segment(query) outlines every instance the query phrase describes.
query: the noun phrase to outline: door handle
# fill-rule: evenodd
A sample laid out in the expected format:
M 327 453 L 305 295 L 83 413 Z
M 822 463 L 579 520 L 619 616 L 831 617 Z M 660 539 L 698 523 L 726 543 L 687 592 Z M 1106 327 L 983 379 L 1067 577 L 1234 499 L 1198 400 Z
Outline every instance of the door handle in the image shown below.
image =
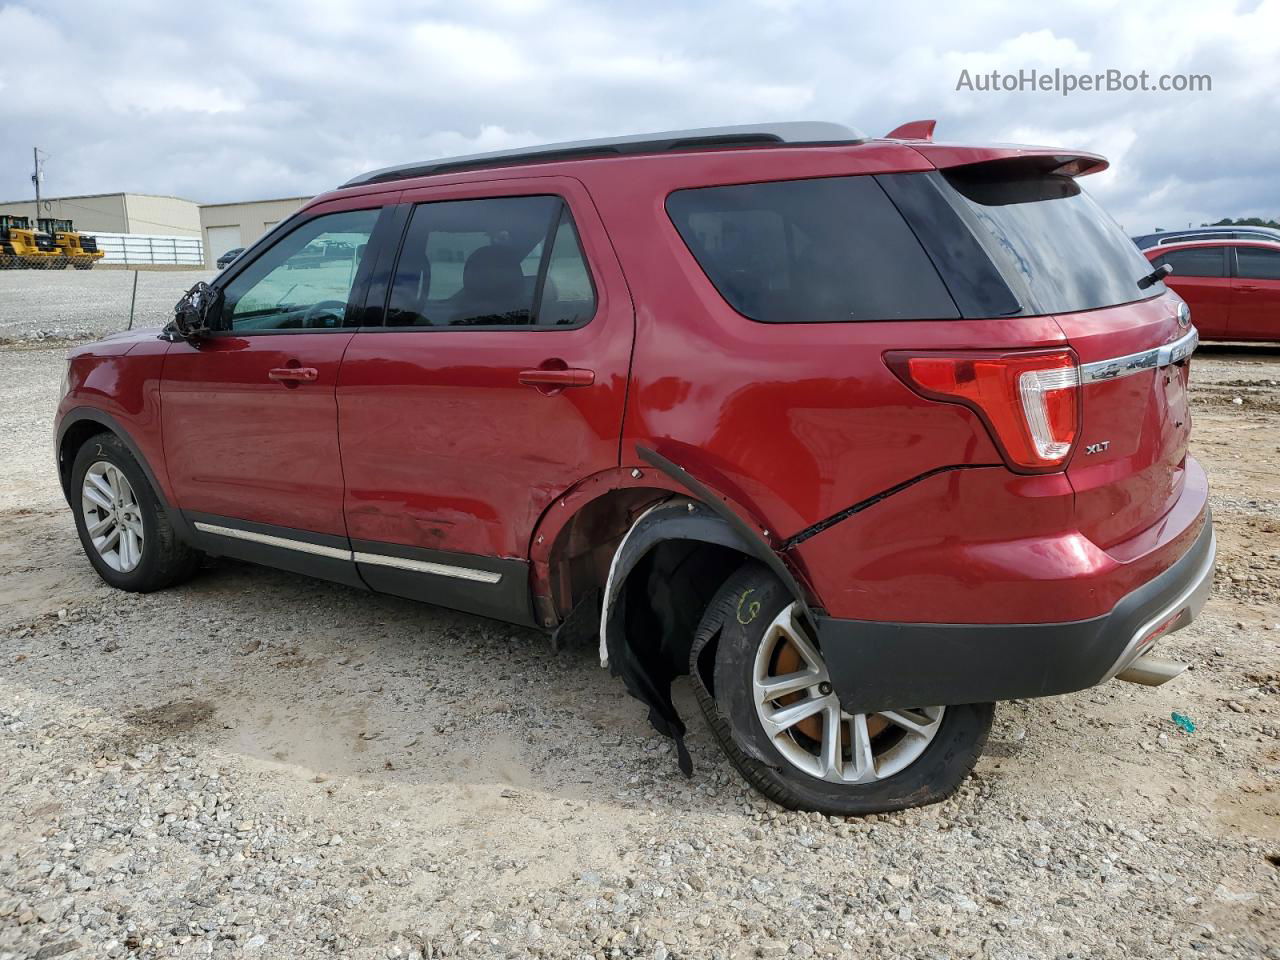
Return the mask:
M 540 368 L 519 372 L 518 379 L 520 384 L 538 387 L 548 387 L 560 389 L 592 385 L 595 381 L 595 372 L 589 369 L 579 368 Z
M 1251 284 L 1237 284 L 1235 288 L 1236 289 L 1243 292 L 1257 292 L 1260 288 L 1259 286 Z
M 318 377 L 318 369 L 310 367 L 283 367 L 271 369 L 268 374 L 269 378 L 274 381 L 291 382 L 308 382 L 315 381 Z

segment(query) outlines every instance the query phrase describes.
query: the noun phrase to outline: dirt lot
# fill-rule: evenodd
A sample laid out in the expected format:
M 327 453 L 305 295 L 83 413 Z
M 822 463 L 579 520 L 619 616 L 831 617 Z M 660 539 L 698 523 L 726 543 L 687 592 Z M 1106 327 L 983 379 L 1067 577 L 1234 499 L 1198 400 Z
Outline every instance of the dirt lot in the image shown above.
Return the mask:
M 19 342 L 0 349 L 0 511 L 0 957 L 593 957 L 696 958 L 845 956 L 931 958 L 1280 957 L 1280 351 L 1209 349 L 1194 361 L 1196 452 L 1211 473 L 1222 562 L 1214 595 L 1202 619 L 1164 644 L 1164 653 L 1194 663 L 1191 673 L 1157 690 L 1117 683 L 1064 698 L 1001 705 L 986 756 L 956 797 L 927 809 L 845 822 L 783 812 L 749 792 L 716 753 L 689 697 L 695 776 L 682 779 L 669 749 L 587 647 L 554 653 L 535 633 L 233 562 L 217 562 L 184 588 L 142 597 L 105 589 L 83 558 L 51 467 L 50 424 L 62 368 L 62 344 Z M 1174 710 L 1196 721 L 1189 735 L 1170 722 Z M 0 314 L 11 315 L 13 287 L 0 287 Z
M 0 275 L 0 342 L 56 339 L 126 329 L 133 307 L 135 327 L 160 326 L 167 321 L 178 298 L 197 281 L 211 279 L 214 273 L 200 270 L 137 271 L 137 286 L 135 299 L 133 271 L 96 268 L 90 271 L 65 270 L 52 273 L 45 271 L 6 271 Z

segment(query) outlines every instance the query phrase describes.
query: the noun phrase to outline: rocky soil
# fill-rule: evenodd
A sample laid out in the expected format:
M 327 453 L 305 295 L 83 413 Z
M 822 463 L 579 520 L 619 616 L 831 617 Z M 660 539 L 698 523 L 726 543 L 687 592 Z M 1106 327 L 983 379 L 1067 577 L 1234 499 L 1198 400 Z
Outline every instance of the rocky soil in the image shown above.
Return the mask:
M 683 779 L 667 745 L 586 647 L 553 653 L 536 633 L 233 562 L 217 562 L 183 588 L 141 597 L 107 590 L 83 558 L 52 470 L 50 424 L 62 369 L 62 347 L 20 339 L 0 349 L 0 665 L 0 958 L 329 957 L 747 958 L 752 957 L 991 958 L 1280 957 L 1280 351 L 1209 348 L 1194 361 L 1196 452 L 1211 473 L 1221 553 L 1219 581 L 1203 618 L 1162 645 L 1165 654 L 1195 664 L 1183 678 L 1155 690 L 1118 683 L 1062 698 L 1002 704 L 985 757 L 956 796 L 931 808 L 848 821 L 784 812 L 750 792 L 717 754 L 689 696 L 695 776 Z M 1176 710 L 1197 724 L 1188 735 L 1170 720 Z
M 99 267 L 90 271 L 64 270 L 54 272 L 28 270 L 4 272 L 0 277 L 0 343 L 82 338 L 127 328 L 132 307 L 135 327 L 161 326 L 171 318 L 174 303 L 197 281 L 210 279 L 216 274 L 201 270 L 138 270 L 135 298 L 134 271 Z

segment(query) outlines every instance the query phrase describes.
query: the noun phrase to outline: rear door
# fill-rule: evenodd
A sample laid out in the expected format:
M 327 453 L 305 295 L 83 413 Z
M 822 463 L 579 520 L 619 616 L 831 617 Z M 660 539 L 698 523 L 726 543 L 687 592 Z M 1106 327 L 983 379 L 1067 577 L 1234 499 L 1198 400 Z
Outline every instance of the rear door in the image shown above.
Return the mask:
M 1193 321 L 1203 339 L 1227 339 L 1230 322 L 1233 282 L 1230 275 L 1228 254 L 1230 247 L 1218 245 L 1176 249 L 1163 253 L 1152 261 L 1154 265 L 1169 264 L 1174 271 L 1164 282 L 1187 302 L 1191 309 Z
M 616 466 L 634 329 L 631 299 L 599 217 L 581 182 L 568 178 L 532 178 L 405 191 L 400 209 L 405 238 L 387 281 L 371 290 L 370 315 L 386 310 L 384 326 L 357 332 L 346 352 L 337 393 L 339 427 L 346 480 L 345 517 L 361 574 L 373 588 L 511 620 L 529 619 L 527 564 L 531 531 L 554 499 L 583 477 Z
M 1240 244 L 1233 249 L 1236 260 L 1235 277 L 1233 281 L 1232 308 L 1229 330 L 1231 339 L 1280 341 L 1280 246 Z

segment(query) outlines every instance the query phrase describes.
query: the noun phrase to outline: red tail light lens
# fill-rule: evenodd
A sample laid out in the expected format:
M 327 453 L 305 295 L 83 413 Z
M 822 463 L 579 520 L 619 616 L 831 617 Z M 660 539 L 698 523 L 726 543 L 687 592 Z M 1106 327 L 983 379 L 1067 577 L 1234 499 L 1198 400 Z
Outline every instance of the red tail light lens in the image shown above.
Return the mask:
M 968 406 L 982 417 L 1010 467 L 1021 471 L 1040 472 L 1062 467 L 1076 442 L 1079 424 L 1079 369 L 1073 352 L 1065 351 L 1031 352 L 916 353 L 898 352 L 886 354 L 886 361 L 899 377 L 918 393 L 929 398 Z

